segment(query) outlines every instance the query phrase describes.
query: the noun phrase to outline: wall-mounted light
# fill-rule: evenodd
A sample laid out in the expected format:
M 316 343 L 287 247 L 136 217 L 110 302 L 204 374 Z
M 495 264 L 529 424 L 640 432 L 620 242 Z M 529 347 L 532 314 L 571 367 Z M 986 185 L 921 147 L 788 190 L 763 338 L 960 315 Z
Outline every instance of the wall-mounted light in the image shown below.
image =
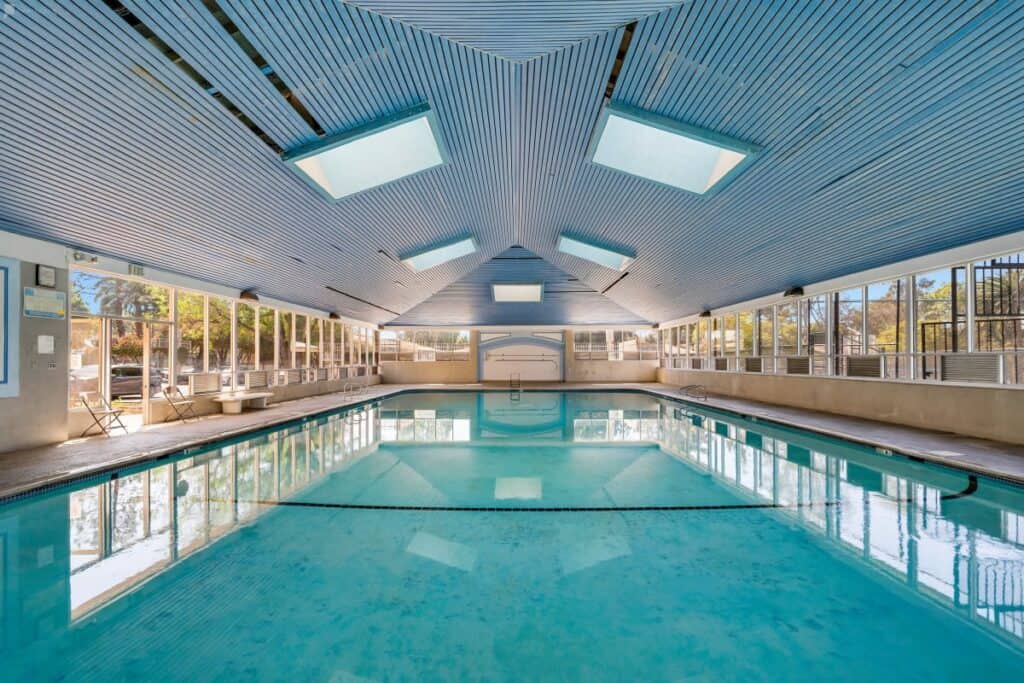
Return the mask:
M 73 252 L 73 257 L 76 262 L 86 262 L 94 264 L 98 263 L 99 259 L 97 256 L 78 251 Z
M 335 312 L 331 312 L 328 317 L 332 320 L 340 320 L 341 316 Z
M 788 297 L 799 297 L 804 295 L 804 291 L 803 287 L 799 286 L 795 286 L 788 289 L 784 292 L 783 296 Z
M 712 317 L 712 314 L 709 310 L 705 310 L 700 313 L 698 317 L 703 318 L 708 318 Z
M 244 300 L 257 302 L 259 301 L 259 297 L 255 289 L 249 289 L 241 291 L 239 295 L 239 299 Z

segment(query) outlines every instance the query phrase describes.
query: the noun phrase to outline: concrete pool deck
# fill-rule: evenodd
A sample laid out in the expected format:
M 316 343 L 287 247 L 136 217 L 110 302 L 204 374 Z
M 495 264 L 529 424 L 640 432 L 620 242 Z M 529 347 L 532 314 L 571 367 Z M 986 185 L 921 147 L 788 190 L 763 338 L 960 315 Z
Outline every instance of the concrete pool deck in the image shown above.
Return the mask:
M 476 384 L 444 385 L 373 384 L 362 394 L 328 394 L 274 404 L 263 410 L 248 411 L 238 415 L 212 415 L 194 421 L 149 425 L 132 434 L 73 439 L 59 444 L 0 454 L 0 499 L 10 497 L 152 460 L 180 451 L 313 415 L 382 398 L 410 390 L 429 391 L 506 390 L 503 386 Z M 594 390 L 638 390 L 666 398 L 684 400 L 695 406 L 705 406 L 884 449 L 924 460 L 1024 484 L 1024 446 L 992 441 L 850 417 L 711 395 L 705 400 L 684 399 L 676 386 L 654 383 L 581 383 L 577 384 L 530 384 L 525 390 L 589 391 Z

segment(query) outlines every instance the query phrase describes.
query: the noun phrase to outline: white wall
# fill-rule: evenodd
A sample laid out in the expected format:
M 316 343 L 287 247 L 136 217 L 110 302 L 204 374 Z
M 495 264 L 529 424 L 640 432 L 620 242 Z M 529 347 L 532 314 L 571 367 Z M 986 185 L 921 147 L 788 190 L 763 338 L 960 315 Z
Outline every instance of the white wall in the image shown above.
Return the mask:
M 525 341 L 523 343 L 488 349 L 481 349 L 480 353 L 484 354 L 482 366 L 483 372 L 482 380 L 507 382 L 511 374 L 519 373 L 521 381 L 545 381 L 556 382 L 561 381 L 562 375 L 561 353 L 550 347 Z

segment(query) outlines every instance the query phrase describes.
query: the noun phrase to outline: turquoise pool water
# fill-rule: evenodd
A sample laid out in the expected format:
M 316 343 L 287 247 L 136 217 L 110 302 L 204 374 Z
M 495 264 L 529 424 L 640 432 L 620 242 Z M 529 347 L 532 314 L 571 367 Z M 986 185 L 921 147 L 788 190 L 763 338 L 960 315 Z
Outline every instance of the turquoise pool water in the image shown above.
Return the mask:
M 1009 485 L 832 440 L 638 393 L 410 393 L 133 469 L 0 506 L 0 679 L 33 681 L 208 680 L 351 681 L 374 680 L 1019 680 L 1024 669 L 1024 492 Z

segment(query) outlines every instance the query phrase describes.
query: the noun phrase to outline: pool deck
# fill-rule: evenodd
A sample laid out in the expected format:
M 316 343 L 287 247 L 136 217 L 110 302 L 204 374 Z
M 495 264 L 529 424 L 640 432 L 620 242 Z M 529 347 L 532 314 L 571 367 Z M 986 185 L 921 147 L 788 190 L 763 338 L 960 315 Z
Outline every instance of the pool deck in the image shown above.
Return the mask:
M 393 395 L 409 390 L 446 391 L 486 389 L 506 390 L 499 386 L 475 384 L 451 385 L 418 385 L 385 384 L 372 386 L 361 395 L 329 394 L 279 403 L 262 410 L 250 411 L 237 415 L 206 416 L 187 423 L 178 422 L 147 426 L 135 433 L 108 438 L 103 436 L 75 439 L 59 444 L 0 454 L 0 499 L 156 459 L 168 454 L 312 415 Z M 914 457 L 1024 484 L 1024 446 L 1009 444 L 838 415 L 712 395 L 705 401 L 687 400 L 694 405 L 721 409 L 768 421 L 845 439 Z M 642 390 L 655 395 L 676 399 L 681 399 L 677 387 L 656 383 L 529 384 L 527 390 L 587 391 L 592 390 Z

